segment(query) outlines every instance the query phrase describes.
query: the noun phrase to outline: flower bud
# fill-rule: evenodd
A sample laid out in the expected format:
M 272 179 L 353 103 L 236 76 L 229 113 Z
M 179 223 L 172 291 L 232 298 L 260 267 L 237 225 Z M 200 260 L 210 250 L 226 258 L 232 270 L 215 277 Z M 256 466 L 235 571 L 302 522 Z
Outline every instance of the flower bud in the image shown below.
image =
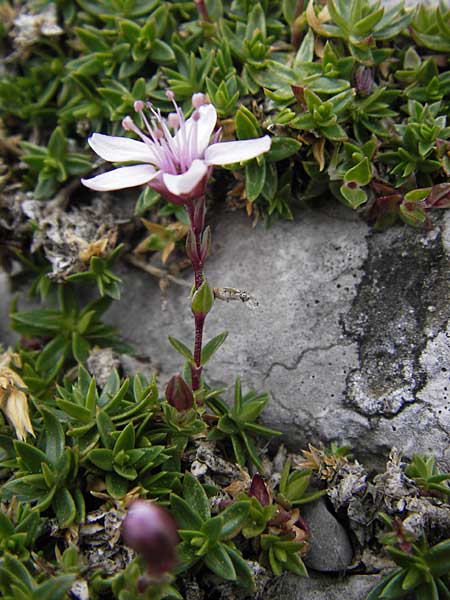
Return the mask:
M 249 496 L 257 499 L 262 506 L 266 506 L 269 505 L 271 501 L 269 492 L 265 483 L 263 479 L 259 474 L 255 474 L 252 480 L 249 491 Z
M 175 408 L 180 412 L 183 411 L 188 410 L 193 407 L 194 401 L 193 392 L 189 386 L 181 376 L 178 374 L 172 377 L 169 381 L 166 388 L 166 398 L 169 404 Z
M 209 313 L 212 308 L 214 301 L 214 297 L 213 293 L 206 280 L 204 280 L 200 287 L 195 291 L 193 296 L 191 305 L 192 311 L 195 316 L 204 317 Z
M 122 534 L 125 544 L 141 555 L 147 563 L 148 572 L 151 576 L 159 578 L 174 566 L 176 558 L 176 546 L 179 540 L 175 521 L 169 512 L 164 508 L 150 501 L 138 499 L 132 502 L 122 525 Z
M 144 109 L 145 105 L 144 101 L 140 100 L 138 100 L 134 102 L 134 108 L 135 112 L 142 112 Z

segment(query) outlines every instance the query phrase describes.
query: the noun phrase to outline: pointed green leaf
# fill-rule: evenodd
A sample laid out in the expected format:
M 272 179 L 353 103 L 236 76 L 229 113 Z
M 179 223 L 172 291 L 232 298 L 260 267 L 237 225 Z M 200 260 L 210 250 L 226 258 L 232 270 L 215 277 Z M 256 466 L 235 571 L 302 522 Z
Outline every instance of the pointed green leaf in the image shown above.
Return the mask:
M 235 581 L 237 578 L 236 572 L 232 561 L 224 545 L 222 544 L 218 544 L 209 550 L 204 559 L 204 564 L 215 574 L 224 579 Z
M 171 336 L 168 337 L 169 341 L 176 351 L 180 353 L 187 360 L 191 363 L 194 363 L 194 358 L 191 351 L 190 350 L 186 345 L 179 340 Z
M 212 339 L 203 347 L 201 355 L 201 364 L 205 365 L 220 347 L 225 341 L 228 335 L 228 331 L 224 331 L 216 336 Z
M 135 432 L 133 424 L 130 422 L 119 435 L 113 449 L 113 453 L 114 457 L 123 450 L 126 451 L 134 448 L 135 444 Z
M 170 497 L 171 509 L 179 528 L 184 529 L 199 530 L 204 522 L 185 500 L 175 494 L 171 494 Z
M 203 487 L 196 477 L 195 477 L 190 473 L 186 472 L 184 477 L 183 486 L 183 498 L 192 507 L 202 520 L 209 519 L 211 514 L 210 511 L 209 501 Z
M 42 407 L 40 410 L 43 416 L 45 428 L 45 453 L 51 464 L 56 464 L 64 452 L 65 444 L 65 437 L 63 428 L 59 420 L 50 409 Z
M 62 529 L 68 527 L 74 522 L 76 515 L 76 508 L 75 503 L 71 494 L 67 488 L 63 488 L 55 492 L 52 503 L 52 507 L 55 512 L 59 525 Z

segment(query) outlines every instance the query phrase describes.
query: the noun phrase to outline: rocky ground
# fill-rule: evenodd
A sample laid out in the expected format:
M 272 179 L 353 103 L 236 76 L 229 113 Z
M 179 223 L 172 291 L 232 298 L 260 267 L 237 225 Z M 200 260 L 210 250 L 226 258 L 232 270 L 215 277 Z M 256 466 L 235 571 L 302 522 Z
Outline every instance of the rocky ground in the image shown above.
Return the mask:
M 382 468 L 393 445 L 408 457 L 415 451 L 434 453 L 445 471 L 450 466 L 450 403 L 448 399 L 450 352 L 448 343 L 450 222 L 448 212 L 436 215 L 432 229 L 425 231 L 400 226 L 376 233 L 351 212 L 331 202 L 315 210 L 302 210 L 294 222 L 280 222 L 268 230 L 260 223 L 254 228 L 242 212 L 216 211 L 211 218 L 213 227 L 213 250 L 206 273 L 213 287 L 231 287 L 248 292 L 252 298 L 249 302 L 218 300 L 207 322 L 207 339 L 226 328 L 231 334 L 208 368 L 207 377 L 212 383 L 229 385 L 239 373 L 245 386 L 268 390 L 272 397 L 264 416 L 265 423 L 282 431 L 288 447 L 297 451 L 311 443 L 347 442 L 367 468 Z M 138 357 L 130 367 L 158 369 L 162 382 L 180 367 L 179 359 L 167 341 L 168 333 L 191 344 L 192 321 L 186 300 L 190 288 L 173 282 L 163 295 L 154 278 L 123 262 L 119 270 L 124 282 L 122 300 L 111 308 L 107 317 L 136 349 Z M 344 574 L 358 567 L 361 558 L 355 555 L 355 530 L 339 523 L 330 511 L 331 505 L 322 500 L 304 510 L 312 532 L 312 551 L 307 561 L 311 576 L 308 581 L 286 576 L 276 582 L 268 597 L 310 600 L 362 600 L 380 575 Z M 5 345 L 14 341 L 7 324 L 7 310 L 11 296 L 6 278 L 2 276 L 0 339 Z M 366 510 L 363 504 L 350 507 L 353 512 Z M 340 509 L 339 498 L 333 508 Z

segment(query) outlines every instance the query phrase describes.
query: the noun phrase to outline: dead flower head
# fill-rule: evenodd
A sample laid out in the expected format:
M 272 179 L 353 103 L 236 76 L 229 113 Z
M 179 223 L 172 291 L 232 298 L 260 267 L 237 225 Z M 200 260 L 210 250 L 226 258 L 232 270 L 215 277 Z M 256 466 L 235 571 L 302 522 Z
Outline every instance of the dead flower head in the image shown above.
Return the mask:
M 9 352 L 5 352 L 0 357 L 0 406 L 11 425 L 15 430 L 17 438 L 21 440 L 25 440 L 27 433 L 35 436 L 29 415 L 28 402 L 26 393 L 27 389 L 26 385 L 18 374 L 9 367 L 12 364 L 20 367 L 20 357 L 16 354 Z

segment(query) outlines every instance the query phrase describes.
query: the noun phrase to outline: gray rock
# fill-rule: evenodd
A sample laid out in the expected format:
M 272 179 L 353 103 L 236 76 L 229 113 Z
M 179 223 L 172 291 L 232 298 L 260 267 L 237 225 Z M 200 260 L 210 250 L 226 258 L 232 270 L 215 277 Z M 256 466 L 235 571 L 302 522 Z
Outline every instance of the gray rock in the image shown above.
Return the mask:
M 377 583 L 380 577 L 379 575 L 354 575 L 343 578 L 339 578 L 327 576 L 305 578 L 301 578 L 288 574 L 278 579 L 273 586 L 267 593 L 266 598 L 275 598 L 278 600 L 364 600 L 369 592 Z
M 266 423 L 283 431 L 289 445 L 299 448 L 311 443 L 336 441 L 350 443 L 369 464 L 384 460 L 393 444 L 406 453 L 431 451 L 441 458 L 450 459 L 450 408 L 447 391 L 450 368 L 450 351 L 448 346 L 450 213 L 442 213 L 431 232 L 399 226 L 377 234 L 350 211 L 332 204 L 318 211 L 302 211 L 294 222 L 281 222 L 266 230 L 262 224 L 253 229 L 243 213 L 221 213 L 214 215 L 213 252 L 205 270 L 213 287 L 233 287 L 249 291 L 260 303 L 253 311 L 238 302 L 217 302 L 206 323 L 206 339 L 225 329 L 231 332 L 226 343 L 208 365 L 207 376 L 210 383 L 231 386 L 238 373 L 246 386 L 270 391 L 272 398 L 263 416 Z M 181 366 L 181 360 L 168 343 L 166 335 L 172 335 L 191 345 L 193 329 L 186 288 L 173 284 L 164 300 L 155 281 L 142 272 L 123 266 L 123 300 L 112 307 L 108 318 L 142 354 L 160 364 L 162 381 Z
M 323 498 L 315 502 L 304 505 L 301 509 L 301 515 L 306 521 L 310 529 L 311 535 L 310 541 L 311 545 L 310 551 L 304 560 L 308 569 L 313 569 L 320 572 L 337 572 L 342 571 L 350 565 L 353 557 L 353 553 L 349 538 L 344 528 L 329 511 Z

